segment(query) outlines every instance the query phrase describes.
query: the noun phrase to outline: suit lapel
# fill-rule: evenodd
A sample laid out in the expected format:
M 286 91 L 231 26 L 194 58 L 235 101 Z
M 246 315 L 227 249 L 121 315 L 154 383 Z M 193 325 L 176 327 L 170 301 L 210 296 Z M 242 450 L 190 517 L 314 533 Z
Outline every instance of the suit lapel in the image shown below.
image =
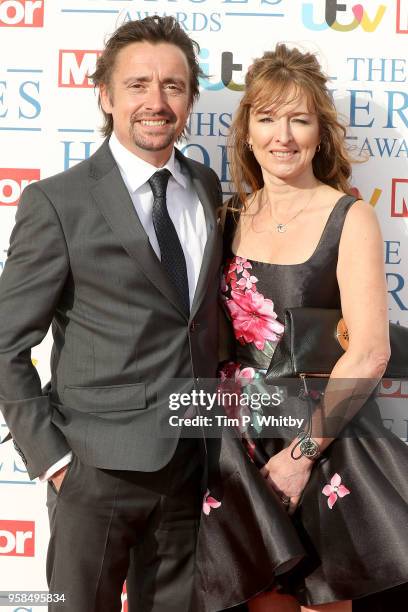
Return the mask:
M 151 246 L 150 242 L 135 210 L 134 206 L 116 163 L 112 155 L 107 140 L 91 159 L 91 176 L 95 179 L 95 183 L 91 190 L 92 194 L 99 209 L 114 233 L 125 249 L 145 275 L 170 302 L 185 316 L 184 310 L 176 289 L 170 281 L 162 267 L 160 262 Z
M 90 174 L 94 182 L 91 192 L 100 211 L 118 239 L 149 281 L 185 316 L 184 309 L 176 289 L 169 279 L 154 251 L 140 221 L 118 167 L 111 153 L 108 142 L 107 140 L 90 159 Z M 215 206 L 218 196 L 209 189 L 207 178 L 200 165 L 187 158 L 176 149 L 176 157 L 188 170 L 194 187 L 203 206 L 207 229 L 207 239 L 201 268 L 191 310 L 190 316 L 194 317 L 205 295 L 209 279 L 214 277 L 215 267 L 219 266 L 217 252 L 221 247 L 221 234 L 217 225 Z

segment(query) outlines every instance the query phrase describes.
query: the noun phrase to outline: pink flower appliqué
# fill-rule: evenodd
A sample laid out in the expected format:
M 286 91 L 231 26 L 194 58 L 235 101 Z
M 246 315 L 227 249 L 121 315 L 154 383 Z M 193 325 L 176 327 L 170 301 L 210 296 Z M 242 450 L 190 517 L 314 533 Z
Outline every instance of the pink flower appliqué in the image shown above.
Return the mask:
M 233 271 L 234 272 L 226 271 L 222 276 L 221 285 L 221 289 L 224 293 L 228 291 L 230 285 L 231 289 L 233 289 L 237 288 L 237 274 Z
M 255 285 L 258 280 L 258 278 L 252 275 L 246 270 L 242 271 L 242 276 L 240 280 L 236 283 L 239 289 L 251 289 L 254 291 L 256 291 Z
M 235 381 L 239 381 L 240 383 L 244 385 L 248 384 L 253 380 L 255 376 L 255 372 L 254 368 L 250 367 L 246 367 L 240 370 L 239 368 L 238 368 L 235 373 Z
M 235 255 L 232 259 L 227 260 L 222 277 L 221 286 L 221 292 L 226 293 L 230 287 L 230 289 L 242 292 L 246 289 L 251 289 L 252 291 L 256 291 L 256 287 L 255 285 L 258 280 L 255 276 L 250 274 L 249 270 L 252 268 L 252 264 L 246 259 Z
M 229 272 L 237 271 L 238 273 L 242 273 L 245 269 L 249 269 L 252 268 L 252 264 L 246 259 L 242 257 L 236 256 L 232 259 L 232 260 L 229 267 Z
M 341 479 L 340 475 L 336 472 L 331 479 L 330 484 L 326 484 L 322 490 L 322 493 L 328 497 L 327 503 L 331 510 L 337 501 L 338 497 L 342 498 L 349 494 L 350 494 L 350 490 L 341 483 Z
M 235 337 L 243 343 L 254 343 L 259 350 L 263 350 L 265 345 L 266 340 L 278 341 L 284 330 L 284 326 L 276 320 L 277 318 L 272 300 L 265 298 L 260 292 L 248 290 L 243 293 L 235 291 L 231 291 L 231 299 L 227 300 L 226 304 L 231 316 Z
M 221 502 L 210 496 L 210 492 L 207 488 L 207 490 L 204 496 L 203 503 L 203 510 L 204 514 L 209 515 L 211 511 L 212 508 L 217 508 L 221 506 Z

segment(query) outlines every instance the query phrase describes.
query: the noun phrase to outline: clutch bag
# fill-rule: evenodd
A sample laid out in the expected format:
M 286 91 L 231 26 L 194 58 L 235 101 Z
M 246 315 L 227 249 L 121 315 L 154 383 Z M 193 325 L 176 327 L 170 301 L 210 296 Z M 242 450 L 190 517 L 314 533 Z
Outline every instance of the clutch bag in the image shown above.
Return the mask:
M 299 307 L 286 310 L 284 320 L 285 331 L 281 340 L 276 348 L 265 377 L 266 381 L 277 378 L 306 377 L 329 377 L 336 363 L 348 348 L 348 332 L 342 316 L 341 310 Z M 391 356 L 385 372 L 383 378 L 399 379 L 408 378 L 408 328 L 403 326 L 390 323 L 390 334 Z

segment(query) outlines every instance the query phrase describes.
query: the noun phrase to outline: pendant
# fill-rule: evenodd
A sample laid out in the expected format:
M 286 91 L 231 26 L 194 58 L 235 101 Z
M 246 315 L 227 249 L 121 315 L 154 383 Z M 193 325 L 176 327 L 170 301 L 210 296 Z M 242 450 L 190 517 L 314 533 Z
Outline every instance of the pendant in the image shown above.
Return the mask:
M 285 225 L 280 223 L 276 226 L 276 230 L 280 233 L 282 233 L 286 232 L 286 227 Z

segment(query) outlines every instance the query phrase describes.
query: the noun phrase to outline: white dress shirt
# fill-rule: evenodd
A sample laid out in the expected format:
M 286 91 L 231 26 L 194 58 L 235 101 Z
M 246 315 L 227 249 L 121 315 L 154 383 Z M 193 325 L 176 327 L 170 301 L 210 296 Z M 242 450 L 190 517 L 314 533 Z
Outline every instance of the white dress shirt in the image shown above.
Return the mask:
M 186 261 L 189 289 L 190 307 L 192 303 L 201 267 L 203 254 L 207 238 L 206 222 L 203 207 L 193 187 L 187 170 L 183 168 L 175 157 L 174 148 L 168 162 L 162 167 L 168 169 L 171 174 L 168 184 L 166 196 L 168 212 L 174 225 L 182 247 Z M 152 219 L 153 195 L 148 180 L 159 169 L 141 159 L 132 153 L 120 143 L 113 133 L 109 142 L 111 150 L 133 202 L 137 214 L 148 236 L 152 247 L 156 254 L 160 259 L 160 251 Z
M 207 239 L 207 231 L 204 210 L 197 193 L 194 189 L 187 170 L 177 160 L 173 149 L 171 156 L 163 168 L 167 168 L 171 174 L 167 188 L 166 198 L 168 211 L 177 233 L 185 256 L 189 289 L 190 307 L 193 301 L 201 267 L 204 250 Z M 124 147 L 113 133 L 110 138 L 109 143 L 110 148 L 128 190 L 138 216 L 153 249 L 160 260 L 160 250 L 152 220 L 153 195 L 148 181 L 158 168 L 141 159 Z M 71 461 L 73 453 L 69 452 L 39 477 L 41 481 L 47 480 Z

